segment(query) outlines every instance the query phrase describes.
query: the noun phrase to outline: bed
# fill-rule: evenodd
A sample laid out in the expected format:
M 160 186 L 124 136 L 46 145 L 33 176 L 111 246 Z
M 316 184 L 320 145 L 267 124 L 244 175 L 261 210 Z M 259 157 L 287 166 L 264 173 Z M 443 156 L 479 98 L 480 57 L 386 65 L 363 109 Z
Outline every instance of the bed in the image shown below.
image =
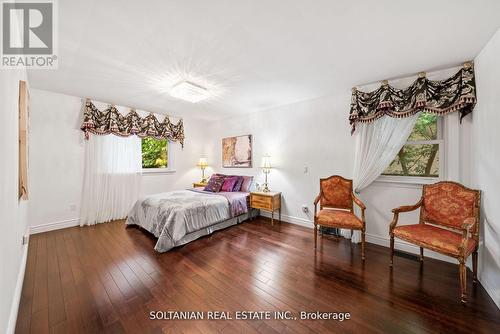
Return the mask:
M 158 239 L 154 249 L 159 252 L 165 252 L 175 247 L 185 244 L 216 231 L 242 222 L 251 217 L 253 212 L 249 207 L 249 192 L 223 192 L 213 193 L 196 188 L 192 189 L 161 193 L 140 198 L 134 205 L 130 212 L 126 221 L 127 226 L 136 225 L 150 232 Z

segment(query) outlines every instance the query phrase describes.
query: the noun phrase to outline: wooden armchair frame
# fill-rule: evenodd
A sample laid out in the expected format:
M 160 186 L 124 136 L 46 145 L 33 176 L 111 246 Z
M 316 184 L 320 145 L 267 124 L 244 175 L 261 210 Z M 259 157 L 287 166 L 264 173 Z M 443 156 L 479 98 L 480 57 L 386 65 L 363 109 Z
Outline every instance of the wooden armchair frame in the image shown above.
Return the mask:
M 447 228 L 463 233 L 458 255 L 444 252 L 442 250 L 428 246 L 426 248 L 445 255 L 456 258 L 459 262 L 459 270 L 461 294 L 461 299 L 462 303 L 466 303 L 467 294 L 466 293 L 466 268 L 465 263 L 467 255 L 466 253 L 469 240 L 469 233 L 476 242 L 476 247 L 472 253 L 473 271 L 473 283 L 477 284 L 477 266 L 478 258 L 479 236 L 480 214 L 480 209 L 481 191 L 466 187 L 459 183 L 450 181 L 442 181 L 434 184 L 452 184 L 461 187 L 462 189 L 476 193 L 476 199 L 473 212 L 473 216 L 465 219 L 460 228 L 452 228 L 447 225 Z M 414 211 L 420 208 L 424 205 L 424 196 L 426 187 L 432 185 L 424 185 L 422 191 L 422 195 L 418 203 L 408 206 L 401 206 L 392 210 L 393 214 L 393 219 L 389 227 L 390 243 L 390 267 L 393 268 L 394 246 L 394 229 L 397 225 L 400 213 L 404 213 Z M 423 262 L 424 258 L 424 247 L 420 245 L 420 261 Z M 425 224 L 424 217 L 420 209 L 419 220 L 419 224 Z
M 321 225 L 317 220 L 317 204 L 320 203 L 320 210 L 323 210 L 324 208 L 335 209 L 347 210 L 354 215 L 354 207 L 352 203 L 354 203 L 361 209 L 361 215 L 362 229 L 350 229 L 352 230 L 361 230 L 361 239 L 362 237 L 361 246 L 362 260 L 365 260 L 365 233 L 366 229 L 365 214 L 366 207 L 362 201 L 357 197 L 352 190 L 352 180 L 343 177 L 338 175 L 334 175 L 327 178 L 320 179 L 320 193 L 316 197 L 314 201 L 314 244 L 315 250 L 317 247 L 317 233 L 318 235 L 317 227 L 318 225 L 323 226 L 327 225 Z M 338 178 L 344 181 L 348 181 L 351 185 L 350 197 L 352 202 L 349 207 L 345 207 L 327 206 L 323 205 L 322 200 L 324 196 L 323 190 L 321 186 L 322 181 L 327 181 L 333 178 Z M 346 228 L 340 226 L 337 228 Z M 328 227 L 332 227 L 332 225 L 328 225 Z

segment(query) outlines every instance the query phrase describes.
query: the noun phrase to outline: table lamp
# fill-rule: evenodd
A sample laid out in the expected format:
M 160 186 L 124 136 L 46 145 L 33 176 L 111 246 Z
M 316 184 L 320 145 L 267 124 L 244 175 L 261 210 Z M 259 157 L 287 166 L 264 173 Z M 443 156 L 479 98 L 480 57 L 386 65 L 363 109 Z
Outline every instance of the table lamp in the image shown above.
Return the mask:
M 265 180 L 264 187 L 262 191 L 265 192 L 270 192 L 270 190 L 268 186 L 268 175 L 270 172 L 272 167 L 271 164 L 270 158 L 272 158 L 268 155 L 263 156 L 262 165 L 263 172 L 265 175 Z
M 207 180 L 205 176 L 205 169 L 208 165 L 206 158 L 200 158 L 198 163 L 197 166 L 199 166 L 202 172 L 202 178 L 201 183 L 207 183 Z

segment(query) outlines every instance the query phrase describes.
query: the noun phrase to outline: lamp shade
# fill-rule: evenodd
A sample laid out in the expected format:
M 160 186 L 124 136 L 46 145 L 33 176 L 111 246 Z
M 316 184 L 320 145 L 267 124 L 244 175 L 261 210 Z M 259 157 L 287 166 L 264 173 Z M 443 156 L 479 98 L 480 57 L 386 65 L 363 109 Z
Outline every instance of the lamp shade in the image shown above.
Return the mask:
M 264 169 L 270 169 L 272 168 L 271 163 L 271 157 L 269 155 L 265 155 L 262 160 L 262 165 L 260 166 Z
M 208 166 L 207 159 L 205 158 L 200 158 L 198 164 L 196 165 L 203 168 Z

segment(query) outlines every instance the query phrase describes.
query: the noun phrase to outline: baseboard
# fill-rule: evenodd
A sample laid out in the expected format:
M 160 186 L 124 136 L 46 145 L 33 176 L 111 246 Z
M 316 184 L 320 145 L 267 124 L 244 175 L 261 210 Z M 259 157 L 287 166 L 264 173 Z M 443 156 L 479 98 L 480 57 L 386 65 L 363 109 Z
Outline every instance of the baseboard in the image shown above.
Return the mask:
M 312 221 L 305 219 L 291 216 L 287 215 L 282 215 L 281 217 L 282 221 L 302 226 L 309 228 L 313 228 L 314 227 L 314 223 Z M 271 214 L 268 212 L 260 211 L 260 215 L 269 218 L 271 218 Z M 278 216 L 276 213 L 274 216 L 275 220 L 276 218 L 277 220 Z
M 420 251 L 419 247 L 410 243 L 401 240 L 395 239 L 395 248 L 402 251 L 418 255 Z M 305 219 L 287 215 L 282 215 L 282 221 L 310 228 L 314 227 L 313 221 Z M 389 247 L 390 243 L 389 236 L 380 236 L 366 233 L 366 242 L 386 247 Z M 425 256 L 436 259 L 451 263 L 457 263 L 457 261 L 453 258 L 442 255 L 435 252 L 430 251 L 426 250 Z M 260 214 L 265 217 L 270 218 L 271 214 L 267 212 L 261 211 Z M 471 268 L 470 258 L 467 263 L 467 267 Z M 276 213 L 275 216 L 276 219 Z
M 17 281 L 11 306 L 11 309 L 8 322 L 6 334 L 14 334 L 16 325 L 20 302 L 22 289 L 24 280 L 28 252 L 28 248 L 29 240 L 28 244 L 24 245 L 23 255 L 21 263 L 19 270 Z
M 500 310 L 500 290 L 495 290 L 495 287 L 494 282 L 491 282 L 486 279 L 484 275 L 483 277 L 480 272 L 479 275 L 478 279 L 481 284 L 497 306 Z
M 30 235 L 33 234 L 41 233 L 50 231 L 77 226 L 79 226 L 79 219 L 77 218 L 73 218 L 75 219 L 71 219 L 60 221 L 50 223 L 41 225 L 33 226 L 30 227 L 29 230 Z

